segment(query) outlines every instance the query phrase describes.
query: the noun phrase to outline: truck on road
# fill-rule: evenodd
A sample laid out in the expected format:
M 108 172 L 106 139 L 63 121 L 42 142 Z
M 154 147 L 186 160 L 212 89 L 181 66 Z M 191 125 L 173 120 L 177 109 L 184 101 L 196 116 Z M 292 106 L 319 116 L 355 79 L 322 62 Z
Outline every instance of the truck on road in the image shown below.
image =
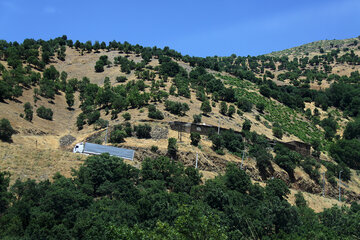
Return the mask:
M 76 144 L 73 150 L 73 153 L 78 153 L 90 155 L 99 155 L 103 153 L 108 153 L 112 156 L 114 156 L 133 161 L 135 151 L 134 150 L 115 147 L 112 146 L 102 145 L 92 143 L 84 142 L 86 143 L 81 142 L 81 143 Z

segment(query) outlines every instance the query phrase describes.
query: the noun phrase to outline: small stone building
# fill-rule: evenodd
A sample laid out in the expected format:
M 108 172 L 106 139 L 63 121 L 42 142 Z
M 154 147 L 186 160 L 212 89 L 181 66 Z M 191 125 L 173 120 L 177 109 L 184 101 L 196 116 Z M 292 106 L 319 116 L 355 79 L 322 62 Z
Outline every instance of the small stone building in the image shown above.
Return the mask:
M 309 156 L 311 152 L 311 145 L 309 144 L 297 141 L 292 141 L 288 142 L 280 142 L 285 146 L 289 148 L 289 149 L 297 152 L 304 156 Z

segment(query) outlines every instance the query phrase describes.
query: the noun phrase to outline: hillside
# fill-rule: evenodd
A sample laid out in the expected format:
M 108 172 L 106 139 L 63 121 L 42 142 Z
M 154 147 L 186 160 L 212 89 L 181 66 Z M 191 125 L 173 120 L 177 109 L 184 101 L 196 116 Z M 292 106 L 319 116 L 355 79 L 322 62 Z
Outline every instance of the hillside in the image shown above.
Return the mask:
M 266 55 L 277 57 L 286 56 L 291 56 L 296 57 L 300 56 L 313 54 L 320 53 L 320 48 L 324 50 L 326 53 L 326 51 L 330 51 L 333 49 L 340 48 L 340 49 L 348 47 L 349 48 L 353 48 L 358 44 L 354 44 L 354 41 L 358 41 L 360 39 L 356 38 L 349 38 L 351 39 L 337 40 L 322 40 L 313 42 L 298 46 L 292 48 L 274 52 L 272 52 Z
M 14 142 L 2 158 L 19 160 L 2 162 L 0 170 L 7 170 L 20 179 L 33 178 L 39 180 L 50 178 L 57 171 L 69 177 L 71 169 L 79 166 L 78 156 L 69 152 L 75 143 L 87 140 L 104 144 L 106 124 L 95 121 L 89 124 L 91 114 L 99 112 L 98 117 L 109 123 L 111 133 L 116 125 L 128 123 L 132 126 L 147 123 L 152 127 L 151 139 L 139 139 L 134 132 L 122 142 L 113 144 L 136 149 L 138 153 L 133 166 L 139 167 L 146 156 L 154 157 L 167 154 L 168 137 L 178 139 L 178 160 L 188 166 L 193 166 L 196 153 L 200 154 L 199 168 L 203 174 L 203 180 L 223 173 L 228 162 L 240 164 L 242 151 L 251 152 L 245 160 L 246 170 L 254 181 L 264 182 L 271 177 L 281 178 L 294 190 L 300 190 L 308 193 L 319 205 L 311 205 L 318 211 L 330 206 L 327 199 L 321 197 L 320 173 L 329 171 L 321 161 L 330 162 L 332 166 L 338 166 L 329 153 L 330 145 L 341 137 L 347 125 L 356 115 L 345 103 L 341 106 L 325 102 L 319 89 L 329 89 L 331 84 L 339 82 L 352 83 L 359 77 L 353 73 L 359 69 L 358 55 L 360 51 L 354 39 L 334 41 L 322 41 L 263 56 L 254 57 L 192 58 L 168 49 L 164 50 L 138 47 L 124 44 L 117 47 L 108 45 L 107 49 L 86 49 L 85 45 L 77 47 L 64 44 L 58 38 L 59 43 L 53 45 L 53 55 L 42 69 L 39 63 L 23 59 L 24 73 L 9 60 L 10 54 L 0 54 L 0 62 L 4 68 L 2 76 L 4 82 L 18 81 L 13 87 L 14 95 L 16 86 L 22 86 L 21 96 L 3 97 L 0 106 L 0 118 L 7 118 L 17 132 L 12 138 Z M 252 148 L 258 145 L 253 136 L 246 135 L 243 142 L 236 145 L 235 152 L 224 145 L 214 152 L 214 140 L 205 135 L 201 136 L 200 147 L 191 146 L 190 133 L 181 133 L 181 140 L 178 132 L 170 128 L 168 121 L 194 122 L 193 115 L 202 113 L 201 106 L 207 99 L 211 105 L 211 112 L 201 116 L 201 123 L 216 126 L 242 133 L 245 121 L 250 121 L 251 130 L 269 140 L 285 142 L 297 141 L 309 143 L 319 142 L 320 146 L 311 150 L 317 161 L 302 158 L 290 172 L 285 170 L 288 165 L 272 160 L 263 174 L 259 169 L 258 156 Z M 345 197 L 349 203 L 357 199 L 360 189 L 357 172 L 352 171 Z M 336 203 L 337 192 L 334 176 L 326 180 L 327 196 L 332 198 L 331 203 Z M 51 121 L 38 117 L 35 110 L 41 106 L 52 109 L 53 117 Z M 53 85 L 39 79 L 33 81 L 29 71 L 54 76 Z M 183 110 L 166 108 L 166 101 L 186 103 L 189 108 L 183 113 L 176 112 Z M 148 118 L 148 104 L 153 104 L 163 115 L 163 119 Z M 34 108 L 34 116 L 31 122 L 24 119 L 24 105 L 28 101 Z M 108 56 L 103 64 L 103 71 L 95 72 L 95 67 L 101 56 Z M 235 113 L 228 117 L 228 110 L 220 114 L 222 102 L 228 107 L 234 106 Z M 274 157 L 278 154 L 271 145 L 266 145 L 267 156 Z M 74 96 L 73 106 L 69 108 L 65 97 L 70 91 Z M 331 129 L 323 122 L 324 118 L 336 122 L 336 129 Z M 69 134 L 73 137 L 72 141 L 61 145 L 60 140 Z M 48 84 L 56 91 L 52 98 L 47 95 Z M 34 88 L 39 88 L 41 92 L 34 103 Z M 126 122 L 122 116 L 126 111 L 132 118 Z M 82 113 L 85 118 L 80 128 L 77 123 Z M 281 130 L 280 136 L 274 136 L 274 127 Z M 160 149 L 155 154 L 149 150 L 155 145 Z M 49 163 L 50 159 L 63 159 L 56 164 Z M 65 82 L 61 78 L 61 72 L 66 72 Z M 37 149 L 34 154 L 26 155 L 33 149 Z M 36 46 L 43 53 L 44 46 Z M 335 176 L 339 169 L 330 171 Z M 82 77 L 88 77 L 89 83 L 85 82 Z M 264 93 L 265 87 L 269 89 L 269 94 Z M 56 72 L 49 67 L 54 65 Z M 45 170 L 48 164 L 51 171 Z M 25 76 L 19 80 L 18 75 Z

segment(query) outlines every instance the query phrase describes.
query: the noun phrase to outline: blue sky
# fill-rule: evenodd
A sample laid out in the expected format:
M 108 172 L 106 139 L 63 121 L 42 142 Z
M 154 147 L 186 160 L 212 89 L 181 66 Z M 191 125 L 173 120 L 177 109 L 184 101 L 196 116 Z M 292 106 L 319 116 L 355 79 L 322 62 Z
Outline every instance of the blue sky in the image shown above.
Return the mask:
M 242 56 L 263 54 L 292 47 L 319 40 L 330 39 L 342 39 L 360 36 L 360 0 L 354 0 L 304 0 L 300 1 L 278 0 L 267 1 L 263 0 L 244 1 L 240 0 L 236 1 L 225 0 L 219 1 L 188 0 L 176 1 L 166 0 L 134 1 L 50 0 L 0 0 L 0 38 L 9 41 L 22 41 L 26 38 L 43 39 L 47 40 L 66 34 L 69 39 L 84 41 L 90 40 L 94 42 L 96 40 L 108 42 L 114 39 L 121 42 L 127 41 L 133 44 L 139 43 L 144 46 L 155 46 L 162 47 L 167 46 L 180 52 L 192 56 L 227 56 L 233 53 Z

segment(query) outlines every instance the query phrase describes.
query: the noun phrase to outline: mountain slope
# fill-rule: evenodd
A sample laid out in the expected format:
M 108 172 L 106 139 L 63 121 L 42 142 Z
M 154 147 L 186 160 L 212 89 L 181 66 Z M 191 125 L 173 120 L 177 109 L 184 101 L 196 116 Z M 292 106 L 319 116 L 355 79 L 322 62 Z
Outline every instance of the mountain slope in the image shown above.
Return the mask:
M 119 145 L 136 149 L 139 154 L 135 165 L 139 167 L 145 156 L 153 156 L 166 153 L 169 137 L 178 138 L 180 134 L 168 126 L 167 122 L 172 121 L 193 122 L 193 114 L 201 114 L 202 94 L 212 103 L 212 112 L 202 115 L 202 123 L 216 126 L 220 123 L 221 127 L 241 132 L 245 121 L 250 120 L 251 130 L 271 140 L 281 140 L 274 137 L 273 128 L 278 124 L 283 132 L 282 142 L 297 141 L 311 143 L 317 139 L 321 144 L 321 159 L 332 162 L 327 151 L 332 140 L 326 139 L 324 129 L 321 125 L 305 114 L 302 110 L 311 109 L 311 114 L 315 115 L 315 101 L 310 100 L 304 103 L 304 108 L 293 107 L 275 96 L 266 96 L 261 93 L 261 78 L 274 74 L 272 81 L 281 86 L 298 86 L 307 80 L 303 76 L 296 79 L 280 79 L 279 75 L 289 72 L 286 66 L 280 70 L 281 65 L 292 64 L 293 59 L 300 50 L 305 57 L 305 50 L 312 57 L 322 55 L 314 52 L 318 46 L 322 46 L 325 52 L 331 51 L 331 43 L 311 44 L 288 52 L 290 61 L 274 59 L 231 58 L 216 59 L 216 64 L 212 66 L 212 59 L 194 59 L 182 58 L 172 52 L 167 53 L 171 62 L 175 62 L 180 66 L 179 75 L 197 71 L 203 66 L 205 70 L 196 86 L 184 77 L 169 76 L 162 73 L 164 60 L 158 55 L 154 54 L 149 58 L 145 56 L 144 51 L 136 54 L 136 49 L 126 51 L 114 49 L 91 51 L 82 50 L 67 46 L 65 50 L 66 56 L 64 60 L 59 60 L 56 53 L 45 67 L 53 66 L 60 72 L 67 71 L 67 84 L 74 77 L 80 82 L 84 76 L 89 78 L 90 82 L 104 87 L 96 89 L 96 98 L 102 90 L 107 88 L 105 78 L 109 77 L 110 94 L 121 90 L 122 86 L 129 93 L 137 83 L 144 84 L 144 89 L 139 91 L 143 95 L 149 94 L 150 98 L 145 104 L 134 105 L 115 113 L 118 118 L 112 119 L 112 104 L 95 103 L 91 112 L 99 111 L 101 119 L 109 122 L 111 132 L 113 126 L 125 122 L 121 115 L 126 112 L 131 114 L 130 124 L 134 126 L 145 122 L 150 124 L 153 129 L 152 136 L 160 135 L 151 139 L 138 139 L 135 134 L 128 137 Z M 8 118 L 18 133 L 13 136 L 14 146 L 20 147 L 45 149 L 71 149 L 72 144 L 89 139 L 96 142 L 104 142 L 105 126 L 94 128 L 94 124 L 85 124 L 80 131 L 76 126 L 77 118 L 85 110 L 81 108 L 79 84 L 74 94 L 76 99 L 73 108 L 68 110 L 64 90 L 58 90 L 53 100 L 40 95 L 35 107 L 33 100 L 33 91 L 39 85 L 35 84 L 23 88 L 22 96 L 5 100 L 0 104 L 1 118 Z M 183 132 L 179 140 L 179 160 L 188 166 L 193 165 L 196 153 L 201 155 L 199 166 L 205 177 L 223 173 L 227 162 L 241 163 L 241 150 L 236 155 L 225 149 L 225 155 L 219 155 L 213 149 L 213 140 L 202 135 L 199 148 L 190 145 L 190 135 Z M 248 172 L 256 181 L 265 181 L 270 177 L 281 178 L 294 188 L 317 194 L 321 192 L 320 184 L 305 173 L 302 166 L 297 166 L 295 180 L 272 160 L 271 167 L 275 171 L 269 171 L 267 176 L 263 176 L 258 169 L 256 157 L 252 156 L 244 161 Z M 319 110 L 319 121 L 331 115 L 336 115 L 336 120 L 339 127 L 334 134 L 341 134 L 350 118 L 337 108 L 332 106 L 324 110 Z M 212 86 L 206 85 L 207 77 L 217 84 L 222 83 L 226 89 L 234 89 L 234 100 L 229 101 L 209 90 Z M 165 109 L 165 99 L 176 102 L 186 103 L 190 108 L 184 115 L 176 115 Z M 359 66 L 335 61 L 332 64 L 331 74 L 339 71 L 339 75 L 349 75 L 344 68 L 356 70 Z M 42 105 L 53 110 L 54 114 L 52 122 L 36 116 L 36 110 Z M 29 122 L 20 116 L 24 111 L 23 104 L 29 101 L 35 108 L 33 121 Z M 148 104 L 154 104 L 164 115 L 164 119 L 158 121 L 148 118 Z M 143 66 L 136 65 L 140 70 L 132 69 L 127 74 L 122 63 L 116 63 L 113 57 L 119 57 L 127 64 L 132 61 L 136 64 L 141 64 L 144 59 L 148 59 Z M 234 105 L 238 111 L 230 117 L 220 113 L 221 101 L 226 101 L 227 107 Z M 102 72 L 95 72 L 94 66 L 101 56 L 106 56 L 110 62 L 106 63 Z M 161 91 L 170 93 L 172 86 L 176 86 L 174 94 L 160 100 L 153 100 L 154 93 Z M 349 46 L 352 40 L 345 40 L 341 46 L 352 48 L 338 54 L 339 59 L 353 48 L 357 56 L 356 46 Z M 354 184 L 348 194 L 348 201 L 356 199 L 353 195 L 360 192 L 358 184 Z M 61 146 L 60 139 L 67 135 L 72 135 L 76 140 L 65 146 Z M 336 198 L 336 187 L 327 180 L 328 195 Z M 305 64 L 304 70 L 324 69 L 325 62 L 314 67 L 310 64 Z M 5 162 L 1 169 L 17 172 L 17 168 Z M 275 62 L 275 71 L 268 67 L 261 68 L 261 64 Z M 244 98 L 252 104 L 250 111 L 244 110 Z M 313 90 L 317 85 L 323 87 L 324 78 L 320 85 L 314 80 L 309 84 Z M 159 152 L 154 155 L 150 150 L 151 146 L 159 146 Z M 232 70 L 238 65 L 247 73 L 251 72 L 254 75 L 243 75 L 240 69 Z M 1 62 L 11 73 L 11 68 L 3 58 Z M 127 77 L 125 82 L 116 81 L 119 76 Z M 188 96 L 184 96 L 182 88 L 189 89 Z M 14 174 L 23 179 L 30 174 Z M 37 156 L 29 156 L 32 162 L 37 162 Z M 318 164 L 310 167 L 319 173 Z M 68 170 L 58 169 L 64 174 L 69 174 L 70 168 Z M 357 182 L 354 173 L 350 183 Z M 321 165 L 321 171 L 327 171 L 326 167 Z M 145 75 L 154 73 L 153 79 Z M 73 163 L 68 165 L 76 167 L 78 162 Z M 275 152 L 269 149 L 269 153 L 275 156 Z M 34 174 L 34 178 L 41 179 L 38 174 Z M 246 146 L 245 151 L 250 151 L 250 146 Z M 161 129 L 157 133 L 154 129 Z M 263 110 L 258 106 L 263 105 Z M 16 164 L 22 165 L 21 161 Z

